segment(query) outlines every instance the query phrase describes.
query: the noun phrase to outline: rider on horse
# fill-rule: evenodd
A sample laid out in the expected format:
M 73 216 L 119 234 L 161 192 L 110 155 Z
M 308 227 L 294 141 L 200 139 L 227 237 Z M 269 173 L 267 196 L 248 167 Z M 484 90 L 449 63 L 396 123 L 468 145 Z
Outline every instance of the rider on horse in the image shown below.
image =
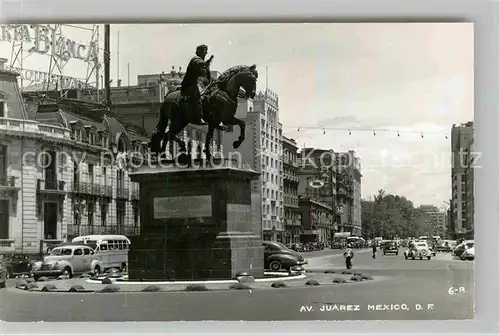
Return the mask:
M 187 101 L 189 110 L 195 111 L 195 118 L 192 122 L 193 124 L 202 125 L 208 124 L 203 119 L 203 109 L 202 94 L 207 85 L 211 83 L 210 65 L 213 58 L 213 54 L 206 62 L 205 59 L 209 48 L 205 45 L 201 45 L 196 48 L 196 54 L 190 61 L 188 65 L 183 79 L 181 85 L 181 94 Z

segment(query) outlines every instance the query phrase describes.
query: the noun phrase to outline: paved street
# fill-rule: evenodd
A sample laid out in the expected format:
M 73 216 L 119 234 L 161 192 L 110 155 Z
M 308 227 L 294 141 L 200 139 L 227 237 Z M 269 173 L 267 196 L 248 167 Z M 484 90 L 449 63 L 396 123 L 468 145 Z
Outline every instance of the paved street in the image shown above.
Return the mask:
M 359 283 L 337 284 L 308 287 L 273 289 L 257 289 L 250 291 L 187 292 L 86 294 L 78 293 L 46 293 L 26 292 L 9 288 L 0 292 L 0 319 L 8 321 L 155 321 L 247 320 L 251 321 L 288 320 L 378 320 L 461 319 L 473 317 L 473 263 L 453 260 L 449 254 L 439 254 L 431 260 L 405 260 L 401 250 L 399 256 L 379 256 L 373 261 L 370 250 L 361 250 L 356 252 L 353 269 L 373 276 L 376 280 Z M 327 269 L 343 270 L 343 259 L 338 249 L 304 254 L 309 260 L 308 270 L 311 278 Z M 421 305 L 423 309 L 416 312 L 416 304 Z M 404 303 L 409 310 L 401 310 Z M 458 289 L 449 292 L 450 287 Z

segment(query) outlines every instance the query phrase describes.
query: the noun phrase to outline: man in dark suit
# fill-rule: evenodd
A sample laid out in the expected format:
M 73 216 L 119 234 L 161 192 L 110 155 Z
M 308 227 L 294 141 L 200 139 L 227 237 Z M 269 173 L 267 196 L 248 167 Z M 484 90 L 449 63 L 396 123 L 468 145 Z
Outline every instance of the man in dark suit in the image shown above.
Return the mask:
M 201 95 L 203 91 L 210 82 L 211 80 L 210 69 L 210 65 L 213 59 L 213 54 L 206 62 L 205 59 L 209 48 L 205 45 L 201 45 L 196 48 L 196 54 L 190 61 L 188 65 L 183 79 L 181 85 L 181 94 L 187 98 L 189 110 L 194 111 L 195 116 L 191 123 L 199 125 L 204 125 L 208 124 L 203 119 L 203 108 L 201 99 Z

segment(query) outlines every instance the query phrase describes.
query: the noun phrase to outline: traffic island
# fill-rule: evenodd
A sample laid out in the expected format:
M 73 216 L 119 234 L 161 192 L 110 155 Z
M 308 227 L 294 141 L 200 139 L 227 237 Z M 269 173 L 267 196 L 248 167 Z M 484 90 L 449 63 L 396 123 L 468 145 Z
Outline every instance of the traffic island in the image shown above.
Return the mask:
M 337 286 L 341 284 L 355 284 L 360 285 L 375 281 L 381 277 L 373 277 L 367 273 L 343 274 L 339 271 L 335 273 L 320 273 L 280 276 L 257 279 L 247 275 L 240 276 L 232 280 L 186 281 L 153 282 L 149 281 L 128 281 L 126 277 L 117 278 L 95 277 L 91 279 L 85 278 L 79 278 L 64 280 L 55 280 L 47 282 L 44 286 L 26 288 L 28 284 L 17 287 L 24 291 L 34 292 L 61 293 L 124 293 L 129 292 L 160 293 L 182 293 L 232 291 L 246 291 L 272 289 L 314 289 L 321 286 Z

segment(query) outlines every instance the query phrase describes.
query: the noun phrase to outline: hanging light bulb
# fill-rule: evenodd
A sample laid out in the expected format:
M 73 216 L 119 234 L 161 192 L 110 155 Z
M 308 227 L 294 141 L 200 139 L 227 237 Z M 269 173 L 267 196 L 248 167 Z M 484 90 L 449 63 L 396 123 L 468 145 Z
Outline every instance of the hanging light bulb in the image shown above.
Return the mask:
M 351 130 L 349 128 L 349 135 L 351 135 Z

